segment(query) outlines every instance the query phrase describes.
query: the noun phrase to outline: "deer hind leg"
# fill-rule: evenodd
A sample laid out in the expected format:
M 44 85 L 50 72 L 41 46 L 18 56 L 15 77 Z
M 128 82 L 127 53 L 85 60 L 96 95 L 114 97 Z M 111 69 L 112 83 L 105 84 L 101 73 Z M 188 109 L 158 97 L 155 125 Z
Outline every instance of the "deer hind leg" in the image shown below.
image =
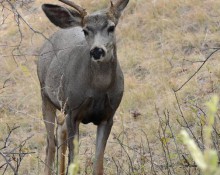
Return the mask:
M 65 175 L 65 160 L 67 145 L 67 132 L 66 123 L 64 120 L 64 123 L 58 125 L 58 148 L 59 164 L 59 174 L 61 175 Z
M 47 133 L 47 143 L 46 152 L 45 165 L 45 169 L 44 171 L 45 175 L 51 175 L 53 171 L 53 166 L 55 154 L 55 139 L 54 132 L 55 124 L 56 110 L 55 108 L 47 98 L 42 95 L 42 107 L 43 117 Z

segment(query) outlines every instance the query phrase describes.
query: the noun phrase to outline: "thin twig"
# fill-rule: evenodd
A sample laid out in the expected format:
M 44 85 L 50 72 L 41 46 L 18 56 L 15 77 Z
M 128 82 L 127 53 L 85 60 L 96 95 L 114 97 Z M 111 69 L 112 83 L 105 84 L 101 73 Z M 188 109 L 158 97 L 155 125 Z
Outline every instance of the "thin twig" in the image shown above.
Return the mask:
M 18 175 L 18 174 L 13 166 L 7 158 L 7 155 L 3 154 L 0 150 L 0 155 L 4 158 L 7 164 L 7 166 L 8 164 L 13 171 L 14 173 L 14 175 Z
M 220 48 L 216 48 L 213 52 L 209 54 L 209 56 L 205 59 L 201 65 L 189 78 L 189 79 L 186 80 L 178 89 L 174 90 L 174 92 L 178 92 L 179 91 L 193 78 L 200 70 L 204 65 L 211 57 L 211 56 L 220 50 Z

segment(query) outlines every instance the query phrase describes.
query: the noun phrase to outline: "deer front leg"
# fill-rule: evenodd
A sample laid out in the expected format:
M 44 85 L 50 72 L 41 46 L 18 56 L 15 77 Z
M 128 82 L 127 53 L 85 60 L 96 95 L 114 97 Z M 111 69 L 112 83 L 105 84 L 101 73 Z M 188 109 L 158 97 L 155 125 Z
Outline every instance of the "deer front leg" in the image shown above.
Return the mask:
M 97 131 L 96 144 L 96 148 L 95 159 L 94 170 L 93 175 L 103 175 L 103 163 L 104 153 L 106 145 L 109 135 L 110 134 L 113 123 L 113 119 L 112 117 L 107 121 L 105 121 L 98 125 Z
M 67 141 L 68 145 L 69 152 L 68 159 L 68 167 L 69 169 L 69 165 L 73 162 L 74 158 L 74 145 L 73 141 L 76 135 L 78 140 L 79 140 L 79 124 L 80 122 L 76 120 L 73 119 L 76 118 L 70 115 L 68 115 L 67 118 L 66 123 L 67 127 L 68 139 L 67 137 L 68 143 Z M 66 174 L 68 175 L 68 168 Z

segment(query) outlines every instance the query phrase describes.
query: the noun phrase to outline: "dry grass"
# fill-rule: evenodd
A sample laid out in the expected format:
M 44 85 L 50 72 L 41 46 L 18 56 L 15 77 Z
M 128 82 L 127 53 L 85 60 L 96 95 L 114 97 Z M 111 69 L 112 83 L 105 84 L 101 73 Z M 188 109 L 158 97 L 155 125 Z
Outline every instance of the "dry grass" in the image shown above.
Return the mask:
M 219 47 L 220 29 L 220 1 L 180 0 L 129 0 L 131 1 L 122 17 L 117 29 L 118 47 L 118 56 L 125 75 L 125 91 L 123 100 L 115 117 L 115 122 L 105 154 L 105 166 L 106 174 L 116 174 L 115 160 L 126 171 L 119 174 L 129 174 L 128 158 L 119 141 L 123 143 L 134 165 L 136 174 L 150 174 L 149 153 L 146 138 L 141 129 L 147 134 L 150 144 L 155 150 L 155 157 L 159 162 L 164 160 L 160 157 L 161 148 L 158 142 L 158 118 L 154 109 L 157 107 L 161 115 L 165 109 L 169 110 L 173 128 L 177 135 L 181 127 L 175 122 L 180 113 L 177 107 L 176 100 L 172 89 L 178 88 L 200 65 L 202 60 L 212 51 L 207 48 Z M 11 143 L 16 145 L 21 139 L 35 133 L 33 138 L 28 141 L 26 149 L 37 152 L 26 157 L 20 169 L 20 174 L 42 174 L 43 164 L 38 158 L 44 160 L 44 153 L 46 141 L 46 135 L 41 115 L 41 109 L 40 90 L 36 73 L 36 63 L 37 57 L 31 56 L 36 54 L 44 39 L 42 35 L 35 33 L 21 21 L 22 41 L 18 51 L 15 46 L 20 43 L 20 35 L 12 14 L 6 10 L 0 13 L 0 20 L 3 13 L 9 15 L 4 24 L 0 26 L 1 31 L 0 42 L 0 138 L 0 148 L 7 134 L 6 124 L 11 126 L 15 124 L 21 126 L 12 136 Z M 187 119 L 194 125 L 195 123 L 191 117 L 193 112 L 189 108 L 189 103 L 197 104 L 203 108 L 203 104 L 213 94 L 220 94 L 219 82 L 220 72 L 219 54 L 217 53 L 202 69 L 178 94 L 181 106 Z M 26 21 L 36 30 L 48 36 L 58 29 L 46 19 L 39 6 L 46 1 L 37 0 L 26 7 L 17 8 Z M 81 133 L 80 144 L 81 174 L 91 174 L 92 161 L 94 157 L 95 129 L 94 125 L 81 125 Z M 108 4 L 107 0 L 95 1 L 83 0 L 85 1 L 77 1 L 91 11 L 102 8 Z M 136 118 L 133 117 L 132 111 L 138 111 L 141 115 Z M 12 57 L 12 53 L 16 55 L 23 53 L 28 56 L 18 56 Z M 136 153 L 143 150 L 143 154 Z M 3 160 L 0 157 L 0 165 Z M 11 174 L 10 170 L 5 174 Z

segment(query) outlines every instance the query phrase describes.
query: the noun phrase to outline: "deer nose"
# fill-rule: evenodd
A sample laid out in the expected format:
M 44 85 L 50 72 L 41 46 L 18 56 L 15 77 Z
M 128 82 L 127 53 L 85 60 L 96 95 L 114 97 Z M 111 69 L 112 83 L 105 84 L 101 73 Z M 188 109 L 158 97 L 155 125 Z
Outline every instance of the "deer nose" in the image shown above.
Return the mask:
M 100 56 L 104 57 L 105 55 L 105 51 L 101 48 L 96 47 L 90 51 L 91 58 L 92 57 L 96 60 L 98 60 L 102 57 Z

